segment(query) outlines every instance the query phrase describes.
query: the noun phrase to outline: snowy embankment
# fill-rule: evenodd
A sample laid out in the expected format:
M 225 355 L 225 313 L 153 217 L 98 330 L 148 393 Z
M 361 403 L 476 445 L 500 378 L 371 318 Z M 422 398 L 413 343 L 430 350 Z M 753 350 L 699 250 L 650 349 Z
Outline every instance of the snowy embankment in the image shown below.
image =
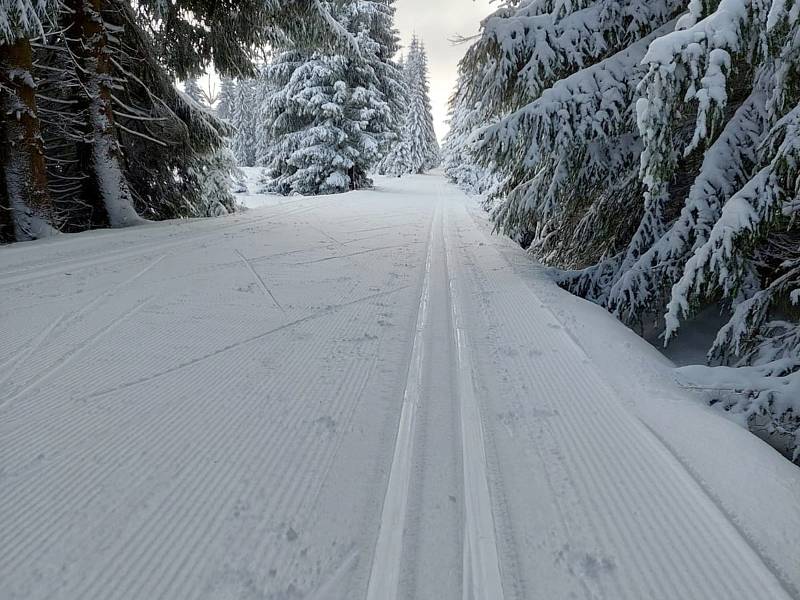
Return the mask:
M 673 381 L 671 363 L 601 309 L 561 291 L 512 241 L 492 235 L 478 205 L 438 177 L 377 178 L 375 190 L 325 197 L 262 198 L 269 206 L 222 218 L 149 224 L 121 231 L 97 231 L 0 249 L 0 450 L 0 594 L 4 599 L 277 598 L 462 598 L 469 593 L 494 599 L 554 598 L 775 600 L 800 597 L 800 471 L 764 443 L 690 396 Z
M 800 597 L 800 508 L 800 470 L 763 441 L 750 433 L 743 425 L 720 411 L 704 404 L 704 398 L 685 389 L 675 364 L 654 347 L 599 306 L 568 293 L 549 280 L 545 268 L 531 263 L 531 257 L 511 240 L 502 236 L 493 236 L 493 241 L 505 255 L 516 271 L 535 287 L 537 296 L 557 317 L 576 342 L 601 369 L 606 378 L 633 412 L 676 457 L 764 558 L 785 577 L 794 597 Z M 474 204 L 471 213 L 487 234 L 493 228 L 486 214 Z

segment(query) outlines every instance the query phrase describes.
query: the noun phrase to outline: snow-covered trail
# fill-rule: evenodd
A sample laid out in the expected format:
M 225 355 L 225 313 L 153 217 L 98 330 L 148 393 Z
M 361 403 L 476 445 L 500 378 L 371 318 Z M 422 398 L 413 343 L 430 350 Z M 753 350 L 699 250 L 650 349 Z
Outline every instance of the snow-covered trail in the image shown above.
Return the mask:
M 469 200 L 436 175 L 379 181 L 377 190 L 332 197 L 294 199 L 226 219 L 162 223 L 117 232 L 98 232 L 0 249 L 0 597 L 34 599 L 462 598 L 489 599 L 795 599 L 800 572 L 750 534 L 621 398 L 604 370 L 583 348 L 470 213 Z

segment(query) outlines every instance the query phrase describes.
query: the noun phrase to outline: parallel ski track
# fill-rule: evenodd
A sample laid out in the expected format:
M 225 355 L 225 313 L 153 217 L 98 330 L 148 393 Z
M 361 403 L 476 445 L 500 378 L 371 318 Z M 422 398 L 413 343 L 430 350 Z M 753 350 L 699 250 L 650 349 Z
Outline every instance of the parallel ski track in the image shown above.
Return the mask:
M 429 333 L 428 329 L 431 270 L 433 252 L 441 214 L 441 203 L 438 202 L 432 217 L 415 330 L 397 434 L 381 516 L 380 526 L 374 551 L 366 596 L 367 600 L 391 600 L 397 597 L 403 551 L 403 541 L 413 460 L 416 417 L 422 394 L 425 338 Z
M 442 224 L 445 260 L 450 295 L 452 328 L 454 336 L 461 428 L 464 501 L 464 535 L 462 585 L 462 592 L 464 600 L 502 600 L 504 595 L 488 479 L 488 471 L 481 412 L 473 378 L 475 366 L 472 357 L 468 329 L 464 318 L 462 303 L 463 289 L 453 253 L 453 244 L 450 238 L 449 219 L 445 218 Z
M 462 454 L 464 501 L 464 536 L 462 581 L 462 592 L 465 599 L 485 599 L 500 600 L 504 597 L 489 489 L 481 418 L 473 380 L 473 367 L 464 319 L 460 308 L 461 296 L 460 283 L 453 267 L 452 244 L 449 240 L 443 203 L 440 197 L 432 223 L 411 357 L 395 445 L 366 596 L 367 600 L 390 600 L 398 596 L 400 571 L 403 556 L 403 542 L 413 461 L 416 415 L 423 391 L 423 373 L 425 338 L 429 335 L 428 320 L 432 256 L 434 251 L 442 251 L 452 308 L 451 323 L 458 381 L 457 388 L 461 419 Z
M 779 581 L 685 470 L 648 430 L 616 400 L 613 393 L 582 351 L 530 289 L 507 268 L 508 276 L 490 275 L 476 266 L 472 273 L 477 289 L 492 293 L 492 309 L 506 336 L 522 347 L 533 342 L 542 347 L 559 349 L 558 353 L 544 353 L 538 361 L 514 360 L 536 402 L 547 406 L 560 416 L 550 420 L 568 468 L 568 476 L 585 506 L 584 514 L 591 516 L 598 540 L 610 556 L 618 556 L 618 568 L 609 574 L 616 586 L 616 598 L 702 598 L 715 599 L 790 598 Z M 471 237 L 461 245 L 474 255 L 483 236 L 461 206 L 462 229 Z M 490 243 L 481 248 L 481 253 L 491 248 L 497 265 L 508 265 Z M 473 264 L 487 265 L 486 258 Z

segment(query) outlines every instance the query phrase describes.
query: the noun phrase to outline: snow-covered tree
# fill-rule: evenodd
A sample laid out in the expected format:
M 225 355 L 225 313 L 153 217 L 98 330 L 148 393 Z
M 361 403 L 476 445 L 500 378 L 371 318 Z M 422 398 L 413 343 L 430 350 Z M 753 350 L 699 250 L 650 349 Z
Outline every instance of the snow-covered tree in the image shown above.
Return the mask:
M 528 0 L 502 8 L 484 21 L 482 36 L 468 51 L 462 64 L 465 102 L 485 113 L 470 117 L 488 124 L 475 132 L 475 157 L 488 167 L 494 164 L 502 184 L 495 193 L 501 199 L 495 217 L 499 226 L 512 236 L 530 241 L 537 257 L 562 267 L 581 267 L 617 253 L 630 237 L 631 220 L 615 218 L 620 207 L 637 205 L 639 197 L 638 166 L 641 143 L 636 126 L 635 107 L 637 88 L 647 69 L 640 65 L 650 42 L 661 34 L 671 30 L 684 2 L 677 0 L 629 0 L 622 2 L 585 1 L 566 4 Z
M 53 232 L 56 221 L 51 194 L 48 189 L 40 122 L 36 98 L 37 85 L 33 76 L 33 52 L 30 39 L 41 37 L 57 19 L 59 5 L 55 0 L 1 0 L 0 5 L 0 107 L 4 116 L 3 148 L 0 154 L 0 241 L 23 240 L 45 236 Z
M 471 194 L 491 196 L 499 182 L 495 174 L 497 170 L 493 165 L 487 167 L 478 163 L 472 149 L 472 134 L 486 124 L 485 120 L 486 116 L 479 102 L 474 103 L 466 97 L 466 86 L 461 73 L 456 89 L 456 93 L 450 99 L 449 129 L 442 148 L 442 164 L 445 174 L 449 180 Z
M 269 100 L 276 89 L 266 70 L 262 68 L 255 83 L 255 94 L 256 100 L 254 118 L 255 156 L 255 165 L 259 167 L 267 167 L 272 158 L 272 151 L 274 140 L 272 126 L 272 117 L 270 111 Z
M 205 96 L 203 91 L 199 86 L 197 78 L 191 77 L 184 82 L 184 92 L 188 97 L 199 105 L 203 105 L 205 102 Z
M 264 117 L 271 125 L 271 146 L 265 157 L 267 188 L 281 193 L 318 194 L 337 193 L 372 185 L 367 174 L 379 157 L 386 140 L 395 127 L 391 103 L 397 103 L 402 89 L 390 58 L 394 36 L 392 28 L 393 9 L 390 2 L 354 0 L 336 6 L 332 11 L 341 24 L 357 41 L 359 54 L 349 54 L 291 49 L 278 54 L 265 71 L 271 90 L 266 97 Z
M 114 28 L 109 26 L 103 11 L 105 0 L 64 0 L 67 10 L 62 13 L 65 40 L 76 63 L 76 72 L 84 96 L 80 101 L 85 105 L 83 113 L 85 137 L 79 143 L 79 158 L 89 176 L 86 181 L 88 197 L 98 199 L 102 206 L 104 224 L 115 228 L 135 224 L 141 220 L 134 208 L 131 190 L 124 173 L 124 158 L 117 131 L 113 89 L 115 85 L 113 55 L 119 52 Z
M 400 137 L 404 123 L 405 112 L 408 101 L 408 91 L 403 65 L 393 59 L 400 48 L 400 38 L 394 22 L 396 10 L 394 6 L 396 0 L 359 0 L 350 4 L 345 25 L 347 29 L 356 33 L 356 38 L 363 58 L 368 61 L 375 73 L 378 88 L 388 106 L 387 120 L 379 137 L 381 155 L 386 155 Z
M 497 226 L 531 244 L 531 251 L 541 260 L 561 268 L 561 285 L 601 304 L 629 323 L 652 322 L 672 339 L 684 320 L 705 306 L 717 304 L 731 316 L 712 346 L 709 358 L 758 370 L 751 386 L 737 386 L 739 400 L 724 405 L 796 435 L 800 405 L 780 391 L 796 389 L 800 368 L 798 317 L 798 246 L 800 235 L 797 225 L 798 65 L 798 4 L 774 0 L 727 0 L 687 3 L 675 0 L 607 2 L 586 0 L 571 3 L 526 0 L 507 4 L 484 21 L 482 34 L 464 58 L 453 135 L 461 136 L 471 156 L 502 182 L 493 193 Z M 447 145 L 455 161 L 460 143 Z
M 440 161 L 439 148 L 434 129 L 429 93 L 429 85 L 427 67 L 427 56 L 423 45 L 415 35 L 410 45 L 404 63 L 404 71 L 407 88 L 407 107 L 404 113 L 404 119 L 399 138 L 390 151 L 381 162 L 378 168 L 378 172 L 400 176 L 404 174 L 423 173 L 437 166 Z
M 123 174 L 128 184 L 136 212 L 150 220 L 202 215 L 202 187 L 196 176 L 198 164 L 211 159 L 215 151 L 221 148 L 232 131 L 209 110 L 188 99 L 174 84 L 175 76 L 165 69 L 152 38 L 128 3 L 120 1 L 103 13 L 110 29 L 116 32 L 120 51 L 114 54 L 114 106 L 117 134 L 124 157 Z M 91 187 L 87 186 L 82 195 L 85 202 L 91 199 Z M 72 177 L 91 181 L 83 170 Z M 93 222 L 92 226 L 102 226 L 103 222 Z
M 284 194 L 296 193 L 305 195 L 339 193 L 369 185 L 367 171 L 378 155 L 379 145 L 376 134 L 382 132 L 376 127 L 377 115 L 388 110 L 368 76 L 368 67 L 362 64 L 360 69 L 343 56 L 315 53 L 307 57 L 289 52 L 281 56 L 269 69 L 279 88 L 270 99 L 274 141 L 271 160 L 266 171 L 269 189 Z M 358 82 L 358 75 L 366 76 L 363 81 Z
M 258 113 L 257 83 L 255 79 L 249 78 L 240 80 L 237 84 L 232 107 L 231 122 L 235 131 L 232 142 L 232 149 L 239 165 L 250 167 L 255 166 L 257 145 L 256 130 L 256 124 Z
M 236 210 L 236 201 L 231 191 L 243 179 L 243 175 L 238 169 L 235 158 L 231 150 L 226 146 L 222 146 L 200 160 L 197 165 L 197 178 L 200 184 L 201 192 L 201 201 L 197 207 L 198 216 L 219 216 L 231 213 Z
M 236 94 L 236 84 L 230 77 L 222 77 L 221 79 L 220 90 L 216 107 L 216 112 L 218 117 L 224 120 L 231 120 L 235 96 Z
M 161 218 L 195 214 L 202 201 L 202 187 L 197 180 L 198 164 L 217 164 L 216 151 L 221 150 L 227 126 L 175 91 L 173 81 L 191 79 L 201 75 L 212 62 L 221 75 L 228 77 L 252 74 L 257 51 L 266 44 L 286 43 L 358 54 L 357 39 L 332 16 L 330 3 L 298 0 L 244 0 L 224 6 L 213 0 L 0 0 L 0 101 L 3 117 L 0 151 L 0 242 L 40 237 L 56 230 L 77 231 L 91 227 L 118 226 L 139 222 L 140 217 Z
M 787 429 L 795 435 L 794 458 L 800 458 L 800 395 L 787 396 L 787 389 L 800 386 L 800 237 L 798 193 L 800 189 L 800 80 L 797 75 L 800 64 L 800 6 L 783 2 L 722 0 L 715 8 L 691 5 L 676 31 L 653 43 L 644 62 L 650 67 L 643 86 L 644 96 L 637 107 L 645 144 L 641 167 L 646 188 L 645 215 L 628 251 L 626 277 L 615 290 L 635 312 L 646 310 L 656 284 L 671 289 L 666 312 L 666 339 L 673 338 L 683 319 L 716 299 L 731 309 L 731 319 L 719 332 L 709 355 L 727 361 L 758 366 L 762 378 L 745 391 L 740 401 L 728 407 L 743 411 L 749 419 L 771 415 L 774 429 Z M 693 107 L 694 125 L 690 136 L 676 135 L 670 123 L 671 116 Z M 670 269 L 649 277 L 640 273 L 656 257 L 680 265 L 680 270 Z M 685 177 L 689 171 L 691 186 L 684 198 L 670 192 L 676 179 Z M 684 162 L 695 156 L 703 156 L 700 170 L 688 170 Z M 678 219 L 670 219 L 668 210 L 679 200 L 682 209 Z M 671 142 L 683 155 L 664 151 Z

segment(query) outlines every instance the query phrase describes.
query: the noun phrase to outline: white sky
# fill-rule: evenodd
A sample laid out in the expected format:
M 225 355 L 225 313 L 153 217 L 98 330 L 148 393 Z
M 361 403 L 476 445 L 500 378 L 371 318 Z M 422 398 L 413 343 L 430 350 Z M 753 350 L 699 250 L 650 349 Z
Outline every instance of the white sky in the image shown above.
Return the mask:
M 466 49 L 465 44 L 453 45 L 449 40 L 459 35 L 467 37 L 478 32 L 480 21 L 498 5 L 491 6 L 490 0 L 396 0 L 396 23 L 405 46 L 409 43 L 414 33 L 424 42 L 428 54 L 431 91 L 431 100 L 436 131 L 439 138 L 443 137 L 447 130 L 447 103 L 456 82 L 457 64 Z

